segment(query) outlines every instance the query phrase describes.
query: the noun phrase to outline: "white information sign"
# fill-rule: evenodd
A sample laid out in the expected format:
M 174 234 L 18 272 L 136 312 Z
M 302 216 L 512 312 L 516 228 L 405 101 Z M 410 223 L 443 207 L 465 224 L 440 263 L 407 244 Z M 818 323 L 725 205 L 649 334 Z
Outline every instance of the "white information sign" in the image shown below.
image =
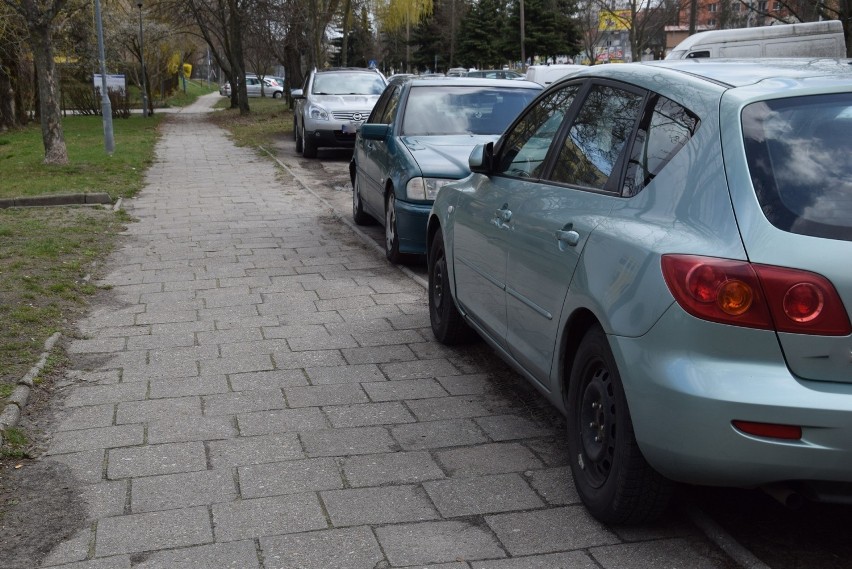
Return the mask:
M 106 77 L 107 91 L 118 91 L 123 95 L 125 94 L 126 86 L 125 75 L 121 74 L 107 74 Z M 94 88 L 99 91 L 102 87 L 102 78 L 101 74 L 94 74 Z

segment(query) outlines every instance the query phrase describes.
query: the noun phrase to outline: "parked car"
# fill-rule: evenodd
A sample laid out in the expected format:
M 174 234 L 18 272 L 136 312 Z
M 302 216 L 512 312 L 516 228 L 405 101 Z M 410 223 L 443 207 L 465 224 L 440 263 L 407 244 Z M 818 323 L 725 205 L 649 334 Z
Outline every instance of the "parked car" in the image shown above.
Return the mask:
M 537 82 L 545 87 L 558 80 L 584 70 L 589 66 L 570 64 L 552 64 L 550 65 L 532 65 L 528 67 L 525 76 L 526 80 Z
M 446 76 L 451 77 L 466 77 L 468 74 L 468 68 L 462 68 L 458 67 L 456 68 L 451 68 L 447 71 Z
M 472 176 L 441 188 L 428 221 L 429 316 L 435 337 L 446 345 L 466 341 L 476 332 L 567 416 L 567 449 L 576 490 L 589 511 L 602 522 L 631 523 L 654 519 L 665 507 L 675 481 L 692 484 L 771 489 L 777 494 L 849 503 L 852 475 L 852 160 L 852 67 L 844 60 L 694 60 L 596 66 L 550 86 L 530 105 L 497 142 L 477 146 L 468 158 Z
M 293 128 L 297 151 L 307 158 L 315 158 L 319 147 L 339 147 L 350 148 L 354 146 L 356 130 L 370 114 L 379 97 L 387 84 L 385 77 L 376 69 L 352 68 L 331 68 L 320 70 L 314 69 L 307 75 L 302 89 L 292 91 L 295 102 Z
M 510 122 L 542 89 L 535 83 L 462 78 L 409 78 L 391 82 L 357 136 L 350 171 L 353 188 L 353 218 L 358 225 L 377 220 L 385 226 L 385 244 L 387 259 L 399 263 L 408 254 L 426 254 L 426 220 L 435 194 L 446 183 L 469 175 L 466 159 L 475 144 L 496 140 Z
M 278 84 L 274 79 L 265 76 L 262 82 L 256 75 L 246 75 L 245 79 L 246 83 L 247 97 L 259 97 L 264 96 L 276 98 L 281 98 L 283 95 L 283 86 Z M 225 82 L 219 88 L 220 95 L 231 97 L 231 83 Z M 261 82 L 264 88 L 261 91 Z
M 525 77 L 521 74 L 507 69 L 502 69 L 498 70 L 474 70 L 467 73 L 467 77 L 474 77 L 494 79 L 522 79 Z

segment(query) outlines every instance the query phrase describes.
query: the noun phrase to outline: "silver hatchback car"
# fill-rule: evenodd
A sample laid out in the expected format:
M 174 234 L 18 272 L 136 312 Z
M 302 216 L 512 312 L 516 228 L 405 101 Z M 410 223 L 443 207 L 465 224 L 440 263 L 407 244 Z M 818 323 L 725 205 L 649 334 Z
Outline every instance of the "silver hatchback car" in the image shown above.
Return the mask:
M 706 485 L 771 488 L 780 494 L 829 501 L 850 500 L 852 488 L 852 64 L 836 60 L 700 60 L 597 66 L 554 84 L 529 105 L 497 142 L 476 147 L 469 158 L 472 176 L 441 188 L 430 214 L 427 237 L 431 327 L 437 339 L 449 345 L 470 339 L 474 330 L 568 416 L 567 446 L 576 489 L 590 512 L 603 522 L 636 523 L 656 517 L 665 507 L 675 481 Z

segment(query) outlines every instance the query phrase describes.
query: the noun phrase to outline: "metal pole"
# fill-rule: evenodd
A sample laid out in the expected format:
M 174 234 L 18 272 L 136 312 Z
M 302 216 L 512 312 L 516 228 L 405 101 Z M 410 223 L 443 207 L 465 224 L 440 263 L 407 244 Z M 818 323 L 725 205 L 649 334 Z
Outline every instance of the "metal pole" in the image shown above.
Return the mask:
M 143 118 L 148 117 L 148 105 L 145 66 L 144 61 L 144 46 L 142 12 L 142 2 L 136 2 L 139 9 L 139 25 L 140 47 L 140 56 L 142 80 L 142 114 Z
M 104 141 L 106 153 L 111 155 L 114 150 L 114 139 L 112 117 L 111 102 L 108 95 L 107 87 L 104 46 L 103 37 L 102 20 L 99 0 L 94 0 L 96 22 L 97 26 L 97 35 L 99 54 L 99 63 L 101 79 L 101 106 L 104 134 Z

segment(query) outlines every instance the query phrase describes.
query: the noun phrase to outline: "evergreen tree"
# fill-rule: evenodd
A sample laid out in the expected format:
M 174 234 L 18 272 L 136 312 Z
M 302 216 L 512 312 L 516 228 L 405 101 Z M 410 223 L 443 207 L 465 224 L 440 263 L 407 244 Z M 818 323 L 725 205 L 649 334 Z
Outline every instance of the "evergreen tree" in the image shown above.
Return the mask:
M 508 8 L 502 0 L 479 0 L 473 2 L 461 23 L 459 36 L 458 55 L 456 59 L 463 67 L 476 67 L 482 69 L 498 67 L 505 61 L 505 43 L 510 31 L 507 27 Z

